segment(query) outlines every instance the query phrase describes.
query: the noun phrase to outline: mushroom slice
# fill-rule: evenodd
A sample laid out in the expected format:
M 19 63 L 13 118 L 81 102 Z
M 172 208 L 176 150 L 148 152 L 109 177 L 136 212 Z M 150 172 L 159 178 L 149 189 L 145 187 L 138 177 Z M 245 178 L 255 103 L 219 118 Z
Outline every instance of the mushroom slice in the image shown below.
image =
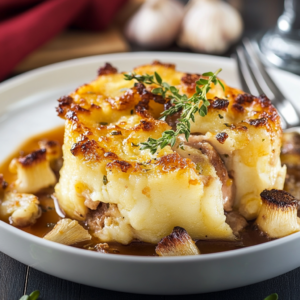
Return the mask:
M 78 221 L 66 218 L 61 220 L 56 224 L 56 225 L 48 234 L 44 236 L 44 239 L 66 245 L 72 245 L 76 243 L 91 240 L 91 236 L 86 229 L 85 229 L 80 225 L 79 225 Z
M 41 215 L 41 210 L 40 210 L 38 198 L 35 196 L 30 194 L 26 194 L 7 192 L 4 196 L 3 200 L 0 206 L 0 214 L 1 218 L 9 220 L 10 224 L 19 227 L 25 227 L 34 224 Z
M 162 239 L 158 244 L 155 250 L 158 255 L 161 256 L 178 256 L 197 255 L 201 253 L 195 244 L 195 243 L 189 235 L 186 230 L 180 227 L 175 227 L 170 235 L 167 236 Z
M 13 159 L 10 165 L 10 171 L 13 173 L 17 173 L 18 177 L 17 181 L 15 183 L 15 187 L 18 192 L 25 193 L 35 193 L 44 188 L 54 185 L 56 182 L 56 178 L 53 172 L 50 167 L 49 163 L 46 158 L 46 149 L 40 149 L 42 150 L 35 151 L 25 157 L 21 157 L 17 159 Z
M 292 195 L 282 190 L 271 189 L 273 190 L 264 190 L 261 194 L 262 202 L 262 206 L 258 217 L 256 221 L 257 226 L 271 238 L 278 238 L 286 236 L 296 232 L 300 230 L 298 222 L 297 214 L 298 202 Z
M 61 145 L 58 141 L 48 140 L 45 139 L 40 141 L 38 143 L 41 149 L 46 149 L 46 157 L 50 164 L 51 169 L 58 172 L 61 168 L 63 163 L 62 156 L 62 149 Z

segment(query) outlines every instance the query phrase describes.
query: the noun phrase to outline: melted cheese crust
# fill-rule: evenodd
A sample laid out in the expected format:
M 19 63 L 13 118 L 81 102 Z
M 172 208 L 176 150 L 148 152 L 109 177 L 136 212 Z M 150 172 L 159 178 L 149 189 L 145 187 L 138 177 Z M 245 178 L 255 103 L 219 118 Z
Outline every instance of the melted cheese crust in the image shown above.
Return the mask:
M 116 241 L 126 244 L 134 239 L 154 243 L 171 233 L 175 225 L 185 229 L 193 239 L 225 239 L 230 240 L 235 238 L 230 227 L 225 221 L 222 196 L 222 184 L 207 156 L 203 154 L 200 174 L 196 166 L 190 159 L 182 157 L 168 146 L 153 155 L 147 150 L 140 150 L 137 144 L 145 141 L 150 137 L 158 139 L 164 131 L 171 128 L 167 123 L 158 119 L 164 108 L 164 99 L 150 92 L 155 85 L 145 88 L 132 81 L 125 81 L 124 76 L 107 64 L 100 72 L 96 80 L 79 88 L 69 96 L 59 99 L 58 115 L 66 120 L 64 144 L 63 148 L 64 162 L 59 182 L 56 187 L 56 195 L 62 208 L 70 218 L 84 221 L 90 213 L 84 203 L 87 199 L 116 205 L 119 211 L 115 218 L 106 219 L 103 226 L 94 231 L 94 235 L 102 241 Z M 195 123 L 191 123 L 192 133 L 202 134 L 217 150 L 225 162 L 227 168 L 234 178 L 235 190 L 235 207 L 244 207 L 243 203 L 252 198 L 257 207 L 254 215 L 258 213 L 260 204 L 259 193 L 266 188 L 282 188 L 286 169 L 281 168 L 279 154 L 281 143 L 281 129 L 278 114 L 268 99 L 252 97 L 238 90 L 229 87 L 225 84 L 225 93 L 220 86 L 212 86 L 208 96 L 211 103 L 207 117 L 196 116 Z M 181 92 L 191 96 L 195 91 L 195 81 L 201 76 L 196 74 L 188 74 L 176 71 L 174 65 L 155 63 L 133 69 L 138 74 L 152 74 L 156 71 L 168 83 L 177 87 Z

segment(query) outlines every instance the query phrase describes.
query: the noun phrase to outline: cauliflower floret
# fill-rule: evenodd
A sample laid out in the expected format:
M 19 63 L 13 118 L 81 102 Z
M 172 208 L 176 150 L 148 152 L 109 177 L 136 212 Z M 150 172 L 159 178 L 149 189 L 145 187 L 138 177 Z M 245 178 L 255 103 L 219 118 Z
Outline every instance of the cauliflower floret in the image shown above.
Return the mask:
M 26 193 L 35 193 L 42 189 L 47 187 L 52 186 L 56 183 L 56 178 L 53 172 L 50 167 L 49 163 L 46 157 L 46 149 L 40 149 L 42 150 L 35 151 L 25 157 L 21 157 L 17 159 L 13 159 L 10 165 L 10 171 L 13 173 L 17 173 L 18 177 L 15 183 L 15 188 L 17 192 Z
M 7 192 L 4 196 L 3 200 L 0 206 L 0 217 L 3 219 L 9 220 L 10 224 L 19 227 L 25 227 L 34 224 L 41 215 L 41 211 L 39 206 L 39 202 L 37 197 L 33 195 L 29 194 L 23 194 L 19 193 Z

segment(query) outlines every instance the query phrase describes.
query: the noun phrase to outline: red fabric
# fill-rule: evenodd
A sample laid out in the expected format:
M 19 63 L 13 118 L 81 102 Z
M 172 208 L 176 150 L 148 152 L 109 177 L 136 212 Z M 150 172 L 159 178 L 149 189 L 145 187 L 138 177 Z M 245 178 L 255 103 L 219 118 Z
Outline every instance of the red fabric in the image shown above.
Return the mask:
M 101 30 L 107 27 L 118 9 L 128 0 L 34 0 L 0 0 L 0 80 L 9 74 L 19 62 L 27 56 L 27 55 L 53 37 L 69 25 L 73 24 L 77 27 L 90 30 Z

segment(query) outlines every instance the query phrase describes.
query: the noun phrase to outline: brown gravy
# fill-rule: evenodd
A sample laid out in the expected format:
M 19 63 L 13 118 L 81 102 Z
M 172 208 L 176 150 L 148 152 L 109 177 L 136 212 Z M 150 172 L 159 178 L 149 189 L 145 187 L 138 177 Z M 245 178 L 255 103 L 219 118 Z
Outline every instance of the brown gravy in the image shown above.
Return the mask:
M 211 241 L 197 241 L 196 243 L 202 254 L 221 252 L 252 246 L 270 241 L 270 239 L 263 235 L 255 227 L 251 222 L 241 234 L 240 240 L 234 242 L 210 240 Z M 55 210 L 53 201 L 51 195 L 53 192 L 53 188 L 49 188 L 38 193 L 37 195 L 39 199 L 43 214 L 34 225 L 20 229 L 36 236 L 41 237 L 51 231 L 54 226 L 60 219 Z M 16 180 L 15 175 L 9 172 L 9 164 L 12 159 L 21 155 L 25 155 L 39 148 L 38 143 L 41 139 L 55 140 L 63 144 L 64 127 L 60 127 L 55 129 L 33 137 L 29 139 L 24 143 L 8 158 L 0 166 L 0 174 L 3 174 L 6 181 L 11 182 Z M 117 243 L 109 243 L 109 253 L 120 254 L 144 256 L 156 256 L 155 249 L 156 245 L 140 242 L 133 242 L 128 245 L 124 245 Z M 89 250 L 92 250 L 99 241 L 93 240 L 78 244 L 73 247 L 81 248 Z

